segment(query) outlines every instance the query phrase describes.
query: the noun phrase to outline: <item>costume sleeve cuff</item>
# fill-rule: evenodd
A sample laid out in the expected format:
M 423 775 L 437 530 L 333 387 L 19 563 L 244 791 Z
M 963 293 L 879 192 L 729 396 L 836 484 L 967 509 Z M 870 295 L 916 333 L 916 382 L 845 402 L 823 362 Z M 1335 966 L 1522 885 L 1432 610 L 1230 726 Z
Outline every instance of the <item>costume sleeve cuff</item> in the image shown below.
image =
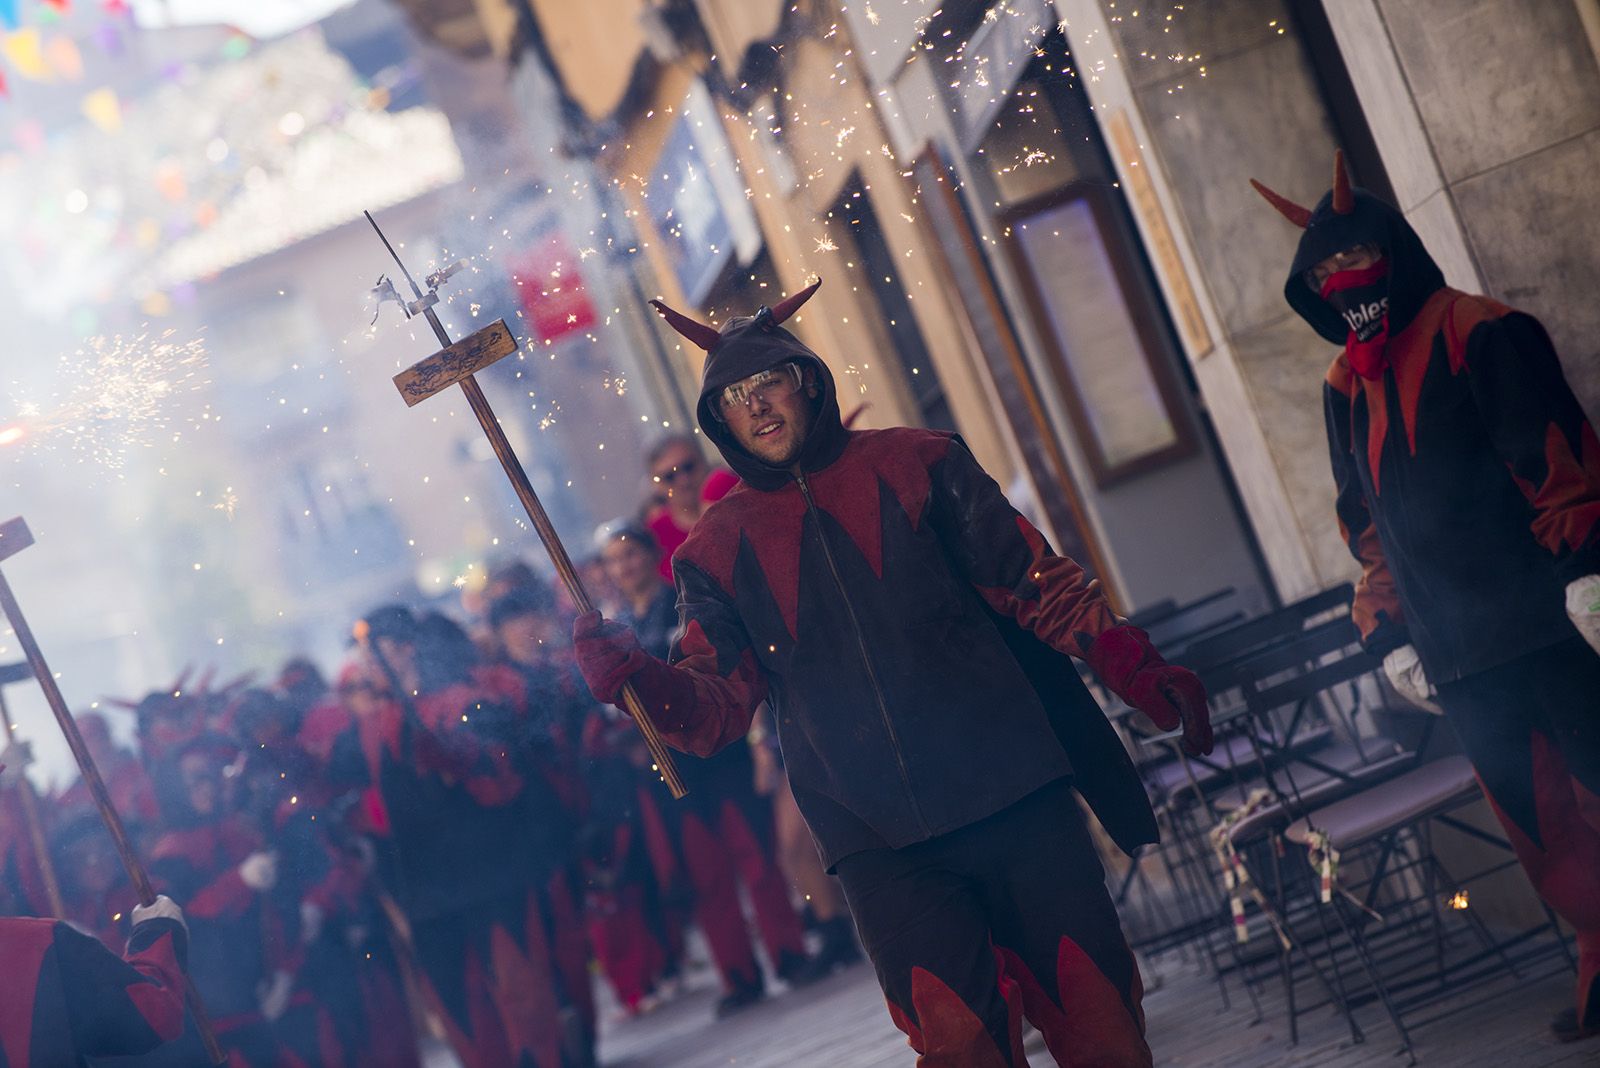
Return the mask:
M 1373 630 L 1362 639 L 1362 647 L 1368 654 L 1381 658 L 1396 649 L 1411 642 L 1408 629 L 1405 625 L 1383 618 Z

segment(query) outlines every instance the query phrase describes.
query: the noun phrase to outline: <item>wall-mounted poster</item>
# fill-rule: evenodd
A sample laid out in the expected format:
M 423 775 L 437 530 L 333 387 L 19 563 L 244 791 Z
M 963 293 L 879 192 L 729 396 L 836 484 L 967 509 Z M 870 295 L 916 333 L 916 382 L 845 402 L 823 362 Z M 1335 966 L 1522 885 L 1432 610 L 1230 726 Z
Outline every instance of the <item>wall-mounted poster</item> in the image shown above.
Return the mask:
M 1104 486 L 1191 454 L 1195 446 L 1190 425 L 1181 417 L 1175 383 L 1160 346 L 1159 326 L 1149 321 L 1150 311 L 1132 307 L 1128 294 L 1139 292 L 1132 267 L 1107 239 L 1110 227 L 1109 207 L 1101 190 L 1076 184 L 1013 206 L 1002 215 L 1007 245 L 1061 387 L 1078 436 L 1098 484 Z

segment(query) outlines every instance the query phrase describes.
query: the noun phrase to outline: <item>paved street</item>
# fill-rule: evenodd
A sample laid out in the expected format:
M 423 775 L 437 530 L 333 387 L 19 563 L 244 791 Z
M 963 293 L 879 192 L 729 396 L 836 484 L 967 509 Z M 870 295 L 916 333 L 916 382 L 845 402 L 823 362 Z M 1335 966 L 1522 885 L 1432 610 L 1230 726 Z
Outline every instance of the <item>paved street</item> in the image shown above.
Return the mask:
M 909 1068 L 914 1059 L 902 1036 L 891 1025 L 869 968 L 859 967 L 810 989 L 785 993 L 728 1021 L 711 1021 L 712 990 L 698 989 L 642 1018 L 612 1023 L 602 1039 L 602 1062 L 609 1068 Z M 1263 991 L 1264 1020 L 1255 1026 L 1243 998 L 1235 995 L 1231 1010 L 1222 1012 L 1216 984 L 1177 958 L 1159 961 L 1150 971 L 1160 985 L 1145 1000 L 1156 1064 L 1176 1068 L 1257 1068 L 1289 1064 L 1319 1068 L 1386 1068 L 1404 1064 L 1394 1032 L 1375 1005 L 1357 1014 L 1369 1037 L 1363 1045 L 1351 1045 L 1347 1029 L 1326 1009 L 1303 1018 L 1300 1046 L 1291 1047 L 1281 1001 L 1273 991 Z M 1562 1047 L 1544 1033 L 1547 1018 L 1569 996 L 1569 974 L 1555 972 L 1548 962 L 1536 971 L 1544 977 L 1523 983 L 1509 981 L 1472 991 L 1463 1010 L 1414 1029 L 1420 1065 L 1430 1068 L 1536 1068 L 1600 1064 L 1600 1040 Z M 1031 1064 L 1036 1068 L 1052 1064 L 1036 1034 L 1027 1043 Z

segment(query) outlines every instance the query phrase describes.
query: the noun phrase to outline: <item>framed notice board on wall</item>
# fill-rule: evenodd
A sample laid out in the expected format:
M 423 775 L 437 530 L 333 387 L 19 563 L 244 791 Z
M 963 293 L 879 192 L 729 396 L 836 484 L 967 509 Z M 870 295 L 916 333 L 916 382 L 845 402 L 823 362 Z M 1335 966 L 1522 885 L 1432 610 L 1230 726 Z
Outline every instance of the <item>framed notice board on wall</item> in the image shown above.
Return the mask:
M 1083 182 L 1008 207 L 998 218 L 1027 303 L 1097 485 L 1107 486 L 1191 455 L 1197 447 L 1193 428 L 1184 413 L 1177 383 L 1165 357 L 1157 309 L 1151 307 L 1114 228 L 1106 192 Z

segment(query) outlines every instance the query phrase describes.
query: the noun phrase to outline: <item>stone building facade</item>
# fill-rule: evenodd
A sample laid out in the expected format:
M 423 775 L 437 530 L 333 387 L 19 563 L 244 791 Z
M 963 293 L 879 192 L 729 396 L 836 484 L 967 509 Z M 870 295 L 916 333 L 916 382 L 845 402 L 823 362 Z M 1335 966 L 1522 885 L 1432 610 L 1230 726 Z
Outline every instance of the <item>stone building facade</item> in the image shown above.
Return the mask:
M 1458 287 L 1482 291 L 1538 315 L 1551 330 L 1582 400 L 1600 413 L 1600 304 L 1584 293 L 1600 256 L 1590 198 L 1600 137 L 1595 4 L 1580 0 L 1528 5 L 1509 0 L 1191 0 L 1185 3 L 1077 0 L 779 2 L 775 0 L 518 0 L 522 28 L 540 45 L 521 52 L 547 69 L 566 140 L 617 206 L 638 254 L 618 260 L 650 295 L 713 318 L 770 301 L 816 272 L 828 280 L 796 327 L 865 406 L 861 426 L 915 423 L 959 429 L 991 472 L 1070 550 L 1092 565 L 1127 611 L 1226 589 L 1244 612 L 1301 596 L 1354 575 L 1333 523 L 1318 390 L 1332 351 L 1286 308 L 1280 286 L 1297 235 L 1249 189 L 1251 176 L 1309 203 L 1329 187 L 1334 147 L 1344 147 L 1360 183 L 1395 198 Z M 657 384 L 691 397 L 700 355 L 646 320 L 663 369 Z

